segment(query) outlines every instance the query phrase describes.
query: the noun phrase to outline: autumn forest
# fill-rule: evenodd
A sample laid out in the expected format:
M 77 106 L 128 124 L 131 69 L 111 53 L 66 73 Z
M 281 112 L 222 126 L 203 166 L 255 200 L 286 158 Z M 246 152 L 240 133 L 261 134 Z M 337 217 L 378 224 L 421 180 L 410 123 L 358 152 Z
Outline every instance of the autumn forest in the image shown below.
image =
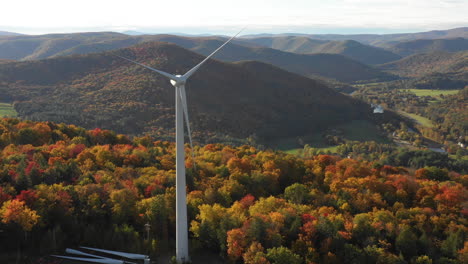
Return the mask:
M 432 166 L 420 167 L 407 167 L 384 165 L 378 162 L 327 155 L 313 155 L 306 158 L 270 150 L 261 150 L 247 145 L 236 147 L 218 144 L 195 146 L 195 159 L 189 157 L 186 162 L 188 187 L 187 192 L 191 249 L 194 255 L 207 251 L 220 256 L 227 263 L 464 263 L 468 261 L 467 225 L 468 174 Z M 84 245 L 113 249 L 148 253 L 155 257 L 173 248 L 175 232 L 175 161 L 174 143 L 152 140 L 148 137 L 129 137 L 105 130 L 88 130 L 72 125 L 25 121 L 4 117 L 0 122 L 0 240 L 0 256 L 7 261 L 14 261 L 18 250 L 27 252 L 23 257 L 24 263 L 48 263 L 47 254 L 61 251 L 66 246 Z M 151 222 L 151 231 L 147 234 L 143 226 Z

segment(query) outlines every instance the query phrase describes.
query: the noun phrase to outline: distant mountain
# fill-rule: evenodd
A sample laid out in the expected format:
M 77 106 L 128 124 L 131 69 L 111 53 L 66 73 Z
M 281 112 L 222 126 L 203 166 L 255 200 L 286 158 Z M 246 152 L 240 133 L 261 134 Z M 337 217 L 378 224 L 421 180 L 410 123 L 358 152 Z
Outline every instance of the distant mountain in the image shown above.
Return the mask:
M 110 32 L 92 32 L 88 33 L 53 34 L 29 36 L 0 36 L 0 59 L 27 60 L 34 60 L 76 54 L 83 54 L 99 52 L 127 47 L 145 42 L 154 41 L 163 41 L 183 43 L 184 38 L 190 42 L 190 37 L 163 34 L 161 35 L 134 35 L 132 36 L 120 33 Z M 235 43 L 242 43 L 243 46 L 252 47 L 259 46 L 240 40 L 234 40 Z M 195 39 L 216 39 L 224 41 L 227 39 L 220 37 L 192 37 Z
M 437 51 L 455 52 L 468 50 L 468 39 L 464 38 L 455 38 L 453 39 L 421 39 L 408 41 L 398 42 L 394 42 L 386 43 L 384 47 L 402 56 L 406 56 L 415 54 L 420 53 L 427 53 Z
M 128 47 L 140 43 L 151 41 L 157 41 L 164 37 L 173 35 L 154 35 L 136 34 L 140 32 L 126 32 L 130 34 L 134 33 L 136 35 L 129 35 L 121 33 L 111 32 L 89 32 L 85 33 L 56 34 L 36 35 L 6 36 L 0 36 L 0 59 L 27 60 L 34 60 L 74 54 L 84 54 Z M 242 43 L 246 46 L 255 46 L 255 45 L 247 43 Z M 225 39 L 219 37 L 212 38 Z M 193 37 L 197 39 L 202 37 Z
M 0 36 L 0 59 L 25 60 L 41 59 L 55 56 L 61 52 L 74 48 L 102 42 L 107 40 L 111 40 L 115 41 L 120 40 L 122 41 L 129 38 L 129 36 L 120 33 L 110 32 L 93 32 L 91 33 L 56 34 L 38 35 L 4 36 Z M 96 52 L 96 50 L 88 50 L 88 52 Z
M 334 79 L 343 82 L 350 82 L 374 80 L 387 80 L 394 79 L 395 77 L 343 56 L 335 54 L 299 54 L 287 52 L 269 48 L 257 47 L 245 47 L 241 41 L 236 41 L 236 44 L 229 44 L 214 57 L 217 59 L 231 62 L 245 60 L 254 60 L 274 65 L 283 69 L 312 78 L 322 77 Z M 167 35 L 159 35 L 156 40 L 170 42 L 204 55 L 208 55 L 226 40 L 222 38 L 189 38 Z
M 304 54 L 323 53 L 340 54 L 361 62 L 367 64 L 381 64 L 400 59 L 401 57 L 389 51 L 379 48 L 367 45 L 365 45 L 353 40 L 337 41 L 328 41 L 311 39 L 307 37 L 297 36 L 291 37 L 256 38 L 245 39 L 245 41 L 268 47 L 285 51 Z
M 50 35 L 39 36 L 35 38 L 16 38 L 10 43 L 6 39 L 3 43 L 0 37 L 0 59 L 3 53 L 8 59 L 10 55 L 22 53 L 22 60 L 29 60 L 62 56 L 76 54 L 84 54 L 127 47 L 140 43 L 154 41 L 163 41 L 173 43 L 207 56 L 227 39 L 219 37 L 201 37 L 193 38 L 170 35 L 157 35 L 129 36 L 117 33 L 111 33 L 93 34 Z M 376 80 L 387 80 L 395 77 L 343 56 L 329 54 L 315 55 L 306 55 L 291 53 L 273 49 L 261 47 L 255 43 L 246 42 L 241 39 L 235 41 L 217 54 L 216 58 L 225 61 L 256 60 L 274 65 L 283 69 L 312 78 L 323 77 L 344 82 L 350 82 Z M 33 41 L 36 45 L 33 49 L 23 48 L 18 44 L 25 41 Z
M 270 37 L 299 36 L 304 36 L 312 39 L 325 40 L 341 41 L 348 40 L 354 40 L 366 44 L 371 45 L 378 46 L 387 42 L 392 41 L 404 41 L 420 39 L 434 39 L 457 38 L 459 37 L 464 38 L 468 38 L 468 27 L 463 27 L 459 28 L 445 30 L 436 30 L 424 32 L 413 33 L 391 34 L 351 34 L 347 35 L 339 34 L 300 34 L 294 33 L 273 35 L 275 34 L 249 35 L 241 36 L 247 38 Z
M 71 34 L 51 34 L 34 36 L 32 35 L 21 35 L 11 36 L 12 33 L 8 32 L 9 36 L 2 36 L 2 32 L 0 32 L 0 58 L 5 59 L 23 60 L 26 59 L 38 59 L 81 52 L 82 53 L 97 52 L 87 45 L 99 43 L 105 51 L 109 48 L 113 49 L 127 47 L 141 42 L 157 40 L 157 35 L 142 35 L 130 36 L 125 34 L 110 32 L 77 33 Z M 341 41 L 354 40 L 364 44 L 385 47 L 393 43 L 419 39 L 429 39 L 468 38 L 468 27 L 449 30 L 424 32 L 420 33 L 396 34 L 377 35 L 373 34 L 349 35 L 342 35 L 330 34 L 326 35 L 288 34 L 269 35 L 269 34 L 256 35 L 255 38 L 278 38 L 272 46 L 267 43 L 261 43 L 260 45 L 285 51 L 301 53 L 313 53 L 308 51 L 310 44 L 314 47 L 325 43 L 318 40 L 333 41 Z M 248 45 L 252 45 L 252 38 L 246 37 L 238 40 L 238 44 Z M 347 47 L 347 51 L 351 51 L 356 48 L 356 43 L 344 43 L 343 45 Z M 380 54 L 384 59 L 379 58 L 380 64 L 391 54 L 382 55 L 382 50 L 374 51 L 372 53 Z M 360 60 L 365 63 L 375 63 L 367 58 Z M 356 59 L 352 52 L 345 55 Z M 141 32 L 127 32 L 128 34 L 139 33 Z M 316 41 L 307 41 L 312 38 Z M 358 51 L 357 54 L 362 53 Z
M 98 127 L 115 129 L 119 132 L 138 134 L 145 132 L 161 135 L 169 135 L 174 129 L 174 89 L 166 79 L 143 68 L 120 59 L 108 53 L 80 55 L 33 61 L 0 64 L 0 97 L 16 101 L 14 106 L 21 117 L 36 120 L 46 120 L 73 123 L 90 128 Z M 210 60 L 187 84 L 187 88 L 190 117 L 195 135 L 199 138 L 210 138 L 216 136 L 223 138 L 243 138 L 253 135 L 263 140 L 302 135 L 315 131 L 323 131 L 327 128 L 344 122 L 357 119 L 375 120 L 369 105 L 328 88 L 321 83 L 260 62 L 246 61 L 233 64 Z M 183 73 L 202 60 L 202 56 L 172 44 L 157 42 L 150 42 L 117 51 L 121 55 L 126 56 L 171 73 Z M 390 112 L 377 118 L 383 123 L 395 118 Z
M 23 35 L 23 34 L 11 32 L 5 31 L 0 31 L 0 36 L 16 36 Z
M 379 66 L 380 69 L 400 76 L 409 77 L 420 77 L 434 73 L 442 73 L 454 75 L 458 75 L 462 78 L 468 74 L 468 51 L 464 51 L 455 53 L 445 52 L 435 52 L 413 55 L 391 63 L 384 64 Z
M 328 41 L 311 39 L 307 37 L 297 36 L 278 36 L 274 37 L 264 37 L 241 39 L 246 42 L 256 44 L 262 46 L 289 52 L 300 53 L 315 53 L 311 51 L 317 48 L 317 47 L 330 42 Z
M 332 41 L 319 46 L 314 50 L 314 53 L 332 53 L 344 55 L 360 62 L 368 64 L 380 64 L 400 59 L 401 57 L 393 53 L 380 48 L 373 47 L 368 45 L 364 45 L 356 41 L 352 40 L 347 40 L 345 41 Z

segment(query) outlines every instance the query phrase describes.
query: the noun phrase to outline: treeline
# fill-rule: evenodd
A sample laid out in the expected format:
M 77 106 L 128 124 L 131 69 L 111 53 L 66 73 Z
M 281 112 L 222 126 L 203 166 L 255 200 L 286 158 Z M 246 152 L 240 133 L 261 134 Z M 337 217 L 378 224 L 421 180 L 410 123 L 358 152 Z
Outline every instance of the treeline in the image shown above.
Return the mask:
M 460 149 L 458 155 L 454 157 L 450 157 L 448 153 L 443 153 L 425 149 L 414 150 L 397 146 L 392 144 L 388 144 L 378 143 L 374 141 L 361 142 L 355 141 L 348 141 L 341 144 L 333 151 L 317 149 L 306 145 L 303 150 L 298 153 L 308 159 L 320 154 L 333 154 L 345 157 L 374 161 L 376 166 L 390 165 L 406 167 L 416 169 L 427 167 L 435 167 L 444 168 L 462 173 L 468 173 L 468 160 L 463 159 L 463 155 L 468 155 L 468 151 Z
M 319 155 L 302 158 L 281 152 L 261 151 L 250 146 L 233 147 L 219 144 L 211 144 L 195 148 L 195 160 L 187 155 L 187 196 L 191 246 L 194 254 L 202 249 L 219 253 L 227 263 L 464 263 L 468 260 L 467 223 L 468 176 L 444 168 L 428 167 L 416 170 L 373 162 L 327 155 Z M 104 130 L 90 130 L 61 124 L 26 122 L 15 119 L 0 119 L 0 231 L 0 258 L 4 261 L 14 261 L 19 247 L 23 253 L 21 263 L 38 263 L 38 257 L 64 251 L 64 247 L 83 245 L 158 255 L 173 247 L 175 232 L 175 156 L 173 143 L 152 140 L 147 137 L 133 139 Z M 150 222 L 151 228 L 148 239 L 144 225 Z
M 449 74 L 434 73 L 429 75 L 419 78 L 413 80 L 409 80 L 406 89 L 411 89 L 411 87 L 418 89 L 429 89 L 442 90 L 459 89 L 468 86 L 468 81 L 465 76 L 453 76 Z

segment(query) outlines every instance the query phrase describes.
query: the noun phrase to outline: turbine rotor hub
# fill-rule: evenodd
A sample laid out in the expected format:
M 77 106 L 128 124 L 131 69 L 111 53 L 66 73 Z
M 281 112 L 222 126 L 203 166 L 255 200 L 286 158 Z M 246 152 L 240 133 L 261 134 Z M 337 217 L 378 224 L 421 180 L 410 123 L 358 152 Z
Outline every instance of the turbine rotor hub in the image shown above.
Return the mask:
M 175 75 L 176 79 L 171 79 L 170 81 L 172 85 L 178 87 L 176 86 L 180 86 L 185 85 L 186 79 L 181 75 Z

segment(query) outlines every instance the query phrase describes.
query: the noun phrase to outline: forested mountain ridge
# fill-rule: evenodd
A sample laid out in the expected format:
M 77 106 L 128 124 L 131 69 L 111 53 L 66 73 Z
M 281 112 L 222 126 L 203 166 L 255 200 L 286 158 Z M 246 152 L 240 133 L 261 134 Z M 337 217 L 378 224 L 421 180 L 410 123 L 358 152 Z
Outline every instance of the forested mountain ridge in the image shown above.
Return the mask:
M 468 176 L 434 166 L 409 168 L 381 164 L 376 162 L 325 155 L 311 156 L 305 158 L 267 150 L 259 150 L 251 146 L 234 147 L 220 144 L 211 144 L 203 146 L 195 146 L 195 158 L 187 158 L 187 199 L 191 246 L 194 260 L 206 250 L 219 254 L 223 263 L 284 263 L 284 259 L 293 264 L 312 263 L 465 263 L 468 257 L 466 200 L 468 196 L 467 186 Z M 153 260 L 173 247 L 175 236 L 175 143 L 152 140 L 148 137 L 130 138 L 110 131 L 97 129 L 88 131 L 77 126 L 44 122 L 33 122 L 14 119 L 0 119 L 0 227 L 3 232 L 0 238 L 0 261 L 5 263 L 37 261 L 42 263 L 50 261 L 49 255 L 63 252 L 65 248 L 83 245 L 134 252 L 147 252 Z M 147 241 L 145 226 L 149 221 L 151 227 Z M 408 154 L 397 155 L 395 160 L 407 158 Z M 13 253 L 21 247 L 20 259 Z
M 395 46 L 395 50 L 406 55 L 410 52 L 405 50 L 410 49 L 412 53 L 426 52 L 429 46 L 431 51 L 437 50 L 458 51 L 468 37 L 468 28 L 458 28 L 450 30 L 403 34 L 365 35 L 309 35 L 305 34 L 293 35 L 283 34 L 260 37 L 250 37 L 246 36 L 234 41 L 234 43 L 250 47 L 258 45 L 291 52 L 304 53 L 313 53 L 322 52 L 343 54 L 365 63 L 379 64 L 395 60 L 398 56 L 380 48 L 390 48 Z M 96 48 L 103 50 L 122 48 L 148 41 L 159 41 L 163 40 L 171 42 L 172 35 L 140 35 L 134 36 L 113 32 L 91 32 L 89 33 L 81 33 L 63 34 L 0 36 L 0 58 L 17 60 L 26 59 L 40 59 L 55 56 L 95 52 Z M 192 37 L 175 36 L 174 43 L 182 38 L 207 40 L 212 39 L 223 39 L 219 37 Z M 397 46 L 402 46 L 400 51 Z M 418 51 L 419 46 L 422 50 Z
M 0 39 L 0 58 L 27 60 L 32 60 L 79 54 L 93 53 L 127 47 L 140 43 L 155 41 L 163 41 L 175 44 L 203 55 L 208 55 L 226 40 L 219 37 L 186 37 L 170 35 L 154 35 L 132 36 L 104 32 L 99 33 L 57 34 L 32 37 L 28 36 L 24 37 Z M 262 47 L 238 38 L 228 45 L 214 57 L 224 61 L 256 60 L 274 65 L 283 69 L 309 77 L 322 77 L 334 79 L 343 82 L 368 81 L 382 81 L 396 78 L 396 77 L 343 56 L 329 55 L 308 56 Z M 24 42 L 35 42 L 31 47 L 22 44 Z
M 242 36 L 247 38 L 268 37 L 302 36 L 317 40 L 329 40 L 333 41 L 354 40 L 369 45 L 380 46 L 388 42 L 402 41 L 406 41 L 420 39 L 436 39 L 457 38 L 459 37 L 464 38 L 468 38 L 468 27 L 463 27 L 446 30 L 436 30 L 424 32 L 392 34 L 349 34 L 345 35 L 335 34 L 296 34 L 292 33 L 278 34 L 270 34 L 252 35 Z
M 5 31 L 0 31 L 0 36 L 18 36 L 23 34 L 13 32 Z
M 56 34 L 34 35 L 8 36 L 0 36 L 0 58 L 19 60 L 34 60 L 61 56 L 92 53 L 128 47 L 140 43 L 154 41 L 164 41 L 177 44 L 188 49 L 193 48 L 193 46 L 187 46 L 183 44 L 192 45 L 203 40 L 219 40 L 224 41 L 227 39 L 220 37 L 189 37 L 164 34 L 152 35 L 143 35 L 131 36 L 115 32 L 87 32 L 85 33 L 74 33 Z M 237 39 L 232 42 L 241 44 L 248 47 L 257 46 L 247 42 L 243 42 Z
M 59 34 L 34 35 L 8 36 L 0 36 L 0 58 L 18 60 L 37 59 L 46 58 L 69 49 L 88 45 L 90 44 L 101 43 L 111 39 L 115 41 L 128 39 L 128 36 L 123 34 L 112 32 L 91 32 L 87 33 Z
M 397 77 L 380 71 L 374 68 L 339 54 L 297 54 L 290 52 L 284 52 L 273 48 L 251 47 L 245 47 L 241 42 L 240 45 L 228 44 L 220 53 L 215 55 L 215 58 L 225 61 L 254 60 L 274 65 L 281 68 L 307 77 L 314 78 L 317 76 L 329 78 L 344 82 L 371 81 L 380 81 L 396 79 Z M 201 54 L 206 55 L 210 54 L 214 49 L 222 44 L 222 40 L 216 39 L 182 39 L 179 37 L 171 37 L 171 42 Z
M 338 54 L 346 56 L 359 62 L 372 65 L 375 64 L 381 64 L 397 60 L 402 57 L 384 49 L 363 44 L 354 40 L 332 41 L 316 40 L 305 37 L 298 36 L 296 37 L 284 37 L 262 38 L 253 38 L 245 39 L 244 42 L 249 42 L 284 51 L 302 54 L 313 54 L 317 53 Z
M 0 93 L 13 101 L 20 116 L 28 119 L 75 123 L 90 128 L 98 127 L 115 129 L 120 132 L 139 134 L 145 132 L 167 135 L 173 130 L 174 104 L 174 89 L 166 79 L 143 68 L 129 63 L 109 53 L 101 53 L 56 58 L 36 61 L 0 64 Z M 312 131 L 322 130 L 346 120 L 360 119 L 375 120 L 369 105 L 334 91 L 321 83 L 280 69 L 273 66 L 257 62 L 243 62 L 232 64 L 211 60 L 187 83 L 188 102 L 193 131 L 198 135 L 208 137 L 215 135 L 243 138 L 253 135 L 265 139 L 306 134 Z M 118 53 L 159 69 L 176 74 L 182 74 L 202 60 L 203 57 L 173 44 L 153 42 L 142 44 L 118 51 Z M 391 113 L 387 113 L 380 121 L 399 120 Z
M 468 49 L 468 38 L 454 38 L 452 39 L 421 39 L 409 41 L 399 42 L 395 42 L 387 43 L 384 47 L 389 50 L 393 52 L 402 56 L 406 56 L 421 53 L 428 53 L 438 51 L 452 52 L 467 51 Z
M 443 73 L 454 74 L 464 76 L 468 73 L 468 51 L 462 51 L 460 52 L 435 52 L 413 55 L 394 62 L 379 65 L 380 70 L 381 69 L 400 76 L 411 77 L 421 77 L 428 74 L 437 73 Z

